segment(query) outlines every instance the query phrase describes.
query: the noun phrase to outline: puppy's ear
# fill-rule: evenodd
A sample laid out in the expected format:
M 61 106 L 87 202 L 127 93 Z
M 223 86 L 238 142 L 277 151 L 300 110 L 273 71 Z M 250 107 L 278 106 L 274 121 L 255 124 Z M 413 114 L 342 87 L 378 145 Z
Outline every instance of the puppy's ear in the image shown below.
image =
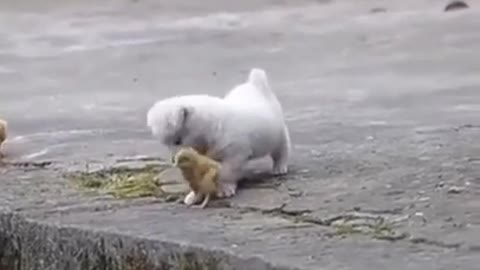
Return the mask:
M 193 112 L 193 110 L 192 108 L 187 106 L 184 106 L 180 108 L 179 113 L 179 119 L 178 119 L 181 127 L 184 127 L 186 123 L 189 119 L 191 116 Z

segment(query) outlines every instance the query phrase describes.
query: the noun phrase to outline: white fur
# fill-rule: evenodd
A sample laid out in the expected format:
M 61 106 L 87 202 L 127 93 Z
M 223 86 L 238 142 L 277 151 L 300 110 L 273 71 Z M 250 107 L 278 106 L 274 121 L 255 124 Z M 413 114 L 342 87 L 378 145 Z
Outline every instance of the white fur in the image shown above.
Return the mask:
M 273 161 L 272 173 L 277 174 L 285 174 L 288 170 L 287 166 L 290 149 L 290 141 L 289 132 L 284 120 L 282 107 L 269 85 L 265 70 L 255 68 L 251 70 L 247 81 L 235 87 L 222 98 L 205 95 L 197 95 L 177 96 L 161 100 L 154 104 L 147 114 L 147 124 L 154 136 L 160 139 L 162 143 L 169 147 L 173 155 L 180 146 L 189 146 L 199 149 L 208 149 L 208 156 L 222 163 L 222 169 L 220 173 L 220 188 L 217 196 L 222 197 L 229 197 L 235 194 L 238 181 L 242 178 L 242 170 L 248 161 L 270 155 Z M 185 198 L 186 204 L 191 204 L 200 200 L 192 193 Z

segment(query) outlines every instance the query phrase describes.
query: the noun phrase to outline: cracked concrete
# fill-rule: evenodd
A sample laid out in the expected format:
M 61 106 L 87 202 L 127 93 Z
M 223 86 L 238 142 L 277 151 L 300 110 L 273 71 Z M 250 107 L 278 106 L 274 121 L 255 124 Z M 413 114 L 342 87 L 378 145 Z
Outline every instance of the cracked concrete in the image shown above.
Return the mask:
M 0 269 L 120 269 L 219 269 L 475 269 L 480 261 L 479 144 L 480 83 L 478 53 L 480 49 L 479 10 L 472 0 L 468 9 L 445 13 L 443 1 L 306 1 L 241 1 L 227 4 L 223 1 L 208 0 L 197 3 L 189 1 L 118 0 L 102 1 L 23 1 L 1 1 L 0 9 L 0 116 L 9 121 L 10 136 L 5 146 L 8 162 L 0 168 Z M 166 152 L 151 137 L 145 126 L 145 113 L 155 100 L 175 94 L 204 93 L 220 95 L 242 80 L 251 66 L 264 67 L 284 106 L 294 145 L 290 174 L 284 178 L 247 181 L 234 199 L 212 202 L 212 206 L 202 211 L 152 198 L 116 200 L 108 196 L 81 193 L 61 176 L 65 171 L 92 169 L 133 162 L 137 165 L 148 163 L 143 157 L 165 157 Z M 357 225 L 368 230 L 357 232 L 351 217 L 382 220 L 397 237 L 380 238 L 364 224 Z M 260 162 L 251 169 L 260 170 L 269 164 Z

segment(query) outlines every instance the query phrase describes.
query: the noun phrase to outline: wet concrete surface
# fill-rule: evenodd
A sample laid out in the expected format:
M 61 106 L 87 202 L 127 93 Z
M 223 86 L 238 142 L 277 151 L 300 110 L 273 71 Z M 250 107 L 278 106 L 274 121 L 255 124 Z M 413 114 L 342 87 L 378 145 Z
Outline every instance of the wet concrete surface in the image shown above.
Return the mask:
M 476 269 L 480 259 L 480 188 L 480 112 L 479 9 L 472 3 L 469 9 L 446 13 L 442 1 L 277 1 L 243 1 L 236 4 L 210 0 L 195 4 L 190 1 L 111 1 L 47 1 L 40 4 L 29 1 L 3 1 L 0 6 L 0 116 L 9 121 L 10 135 L 5 147 L 8 162 L 53 162 L 50 166 L 40 168 L 1 167 L 0 210 L 5 213 L 12 211 L 39 222 L 118 234 L 220 250 L 242 258 L 256 257 L 265 262 L 303 269 Z M 61 175 L 64 171 L 93 166 L 108 166 L 123 158 L 142 156 L 165 157 L 166 152 L 151 136 L 145 125 L 145 112 L 158 99 L 177 94 L 200 93 L 222 95 L 234 85 L 244 80 L 250 67 L 261 67 L 267 70 L 272 86 L 283 103 L 294 146 L 290 175 L 246 186 L 228 203 L 200 211 L 147 199 L 124 201 L 85 195 L 72 188 Z M 373 233 L 342 233 L 330 220 L 341 219 L 345 214 L 385 219 L 390 229 L 405 237 L 382 239 Z M 259 265 L 237 264 L 234 269 L 270 269 Z M 375 8 L 384 8 L 387 12 L 370 12 Z

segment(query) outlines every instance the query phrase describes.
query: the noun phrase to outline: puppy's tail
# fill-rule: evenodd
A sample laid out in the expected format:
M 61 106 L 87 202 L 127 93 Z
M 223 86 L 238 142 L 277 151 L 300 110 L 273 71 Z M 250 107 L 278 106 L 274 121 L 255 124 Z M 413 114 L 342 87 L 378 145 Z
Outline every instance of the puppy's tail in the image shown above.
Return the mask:
M 248 83 L 254 85 L 269 102 L 278 113 L 280 114 L 284 113 L 281 105 L 277 97 L 273 91 L 271 90 L 265 70 L 258 68 L 252 68 L 249 75 L 248 79 Z
M 264 96 L 269 99 L 276 99 L 276 98 L 271 89 L 268 80 L 265 70 L 258 68 L 252 68 L 250 72 L 248 79 L 248 83 L 252 84 L 253 85 L 258 89 L 259 89 Z

